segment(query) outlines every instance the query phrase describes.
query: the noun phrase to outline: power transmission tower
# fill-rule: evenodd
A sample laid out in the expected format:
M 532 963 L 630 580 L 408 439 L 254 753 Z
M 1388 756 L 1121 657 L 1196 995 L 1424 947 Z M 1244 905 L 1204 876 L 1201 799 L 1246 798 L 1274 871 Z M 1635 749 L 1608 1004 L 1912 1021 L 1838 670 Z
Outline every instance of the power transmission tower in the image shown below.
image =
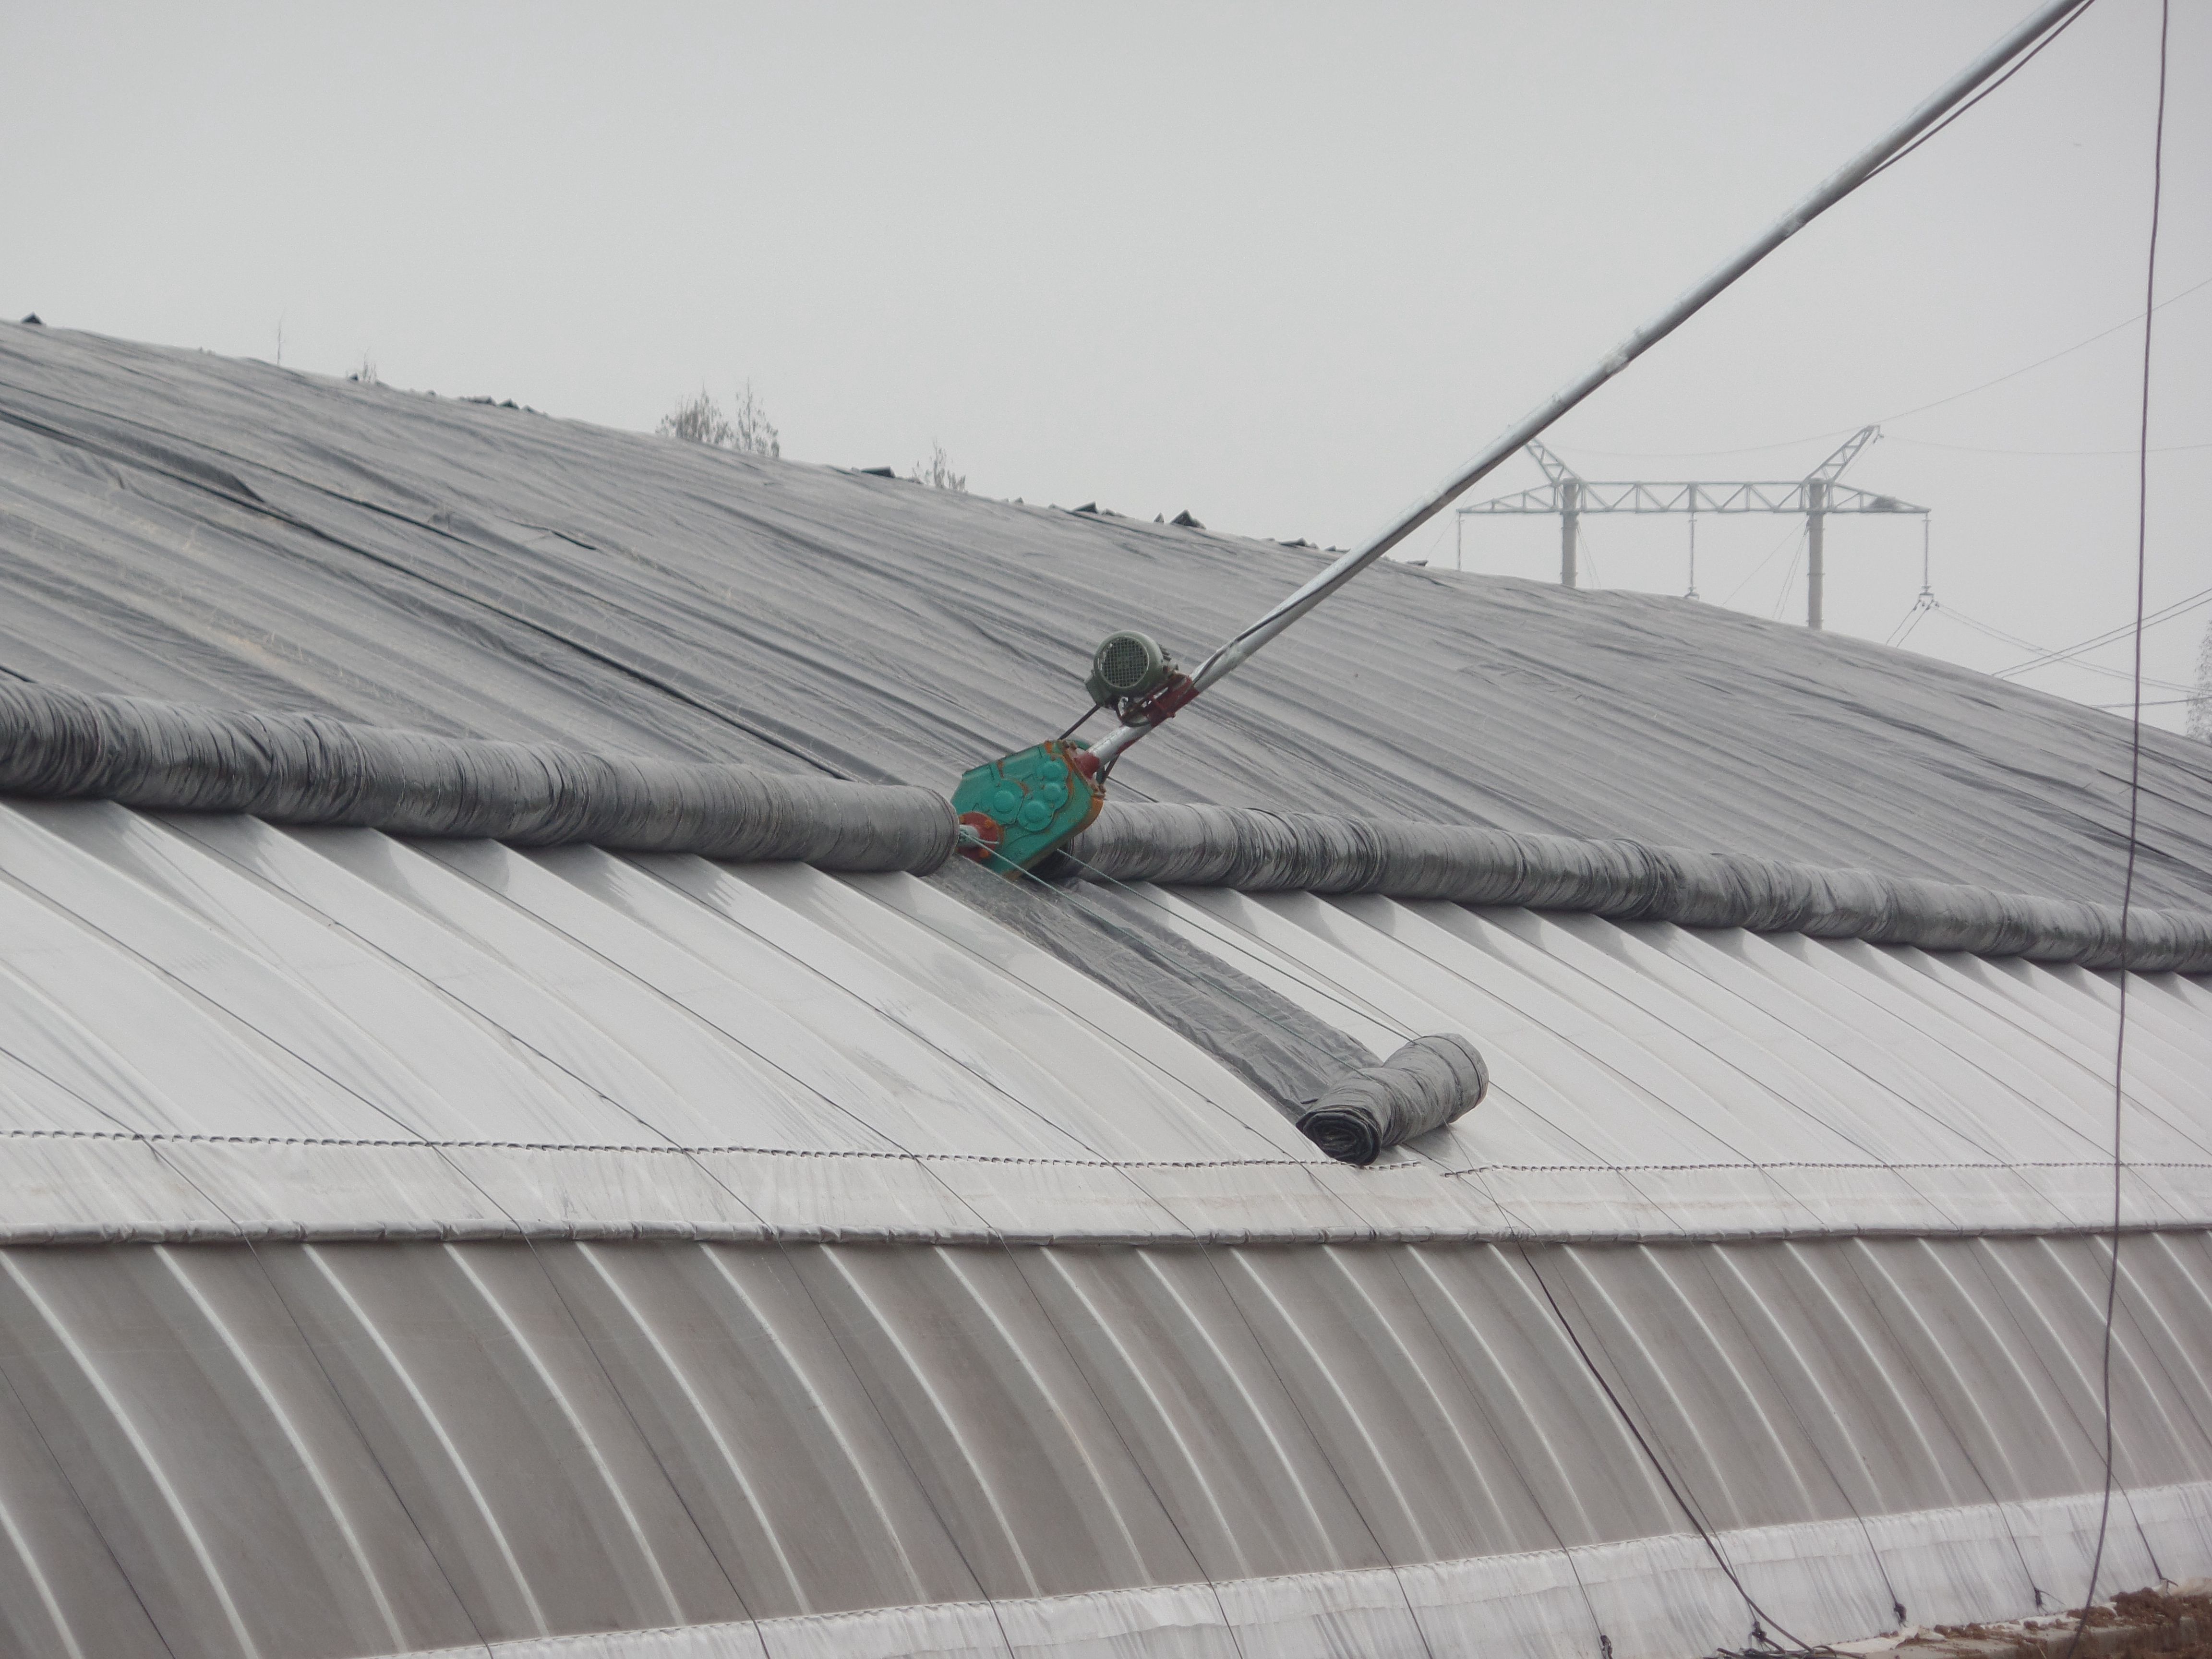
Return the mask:
M 1856 433 L 1804 478 L 1786 482 L 1701 483 L 1607 482 L 1585 480 L 1540 443 L 1531 441 L 1526 449 L 1546 474 L 1546 486 L 1456 509 L 1455 566 L 1462 568 L 1464 520 L 1472 515 L 1557 515 L 1561 520 L 1561 584 L 1577 586 L 1579 520 L 1587 514 L 1800 514 L 1806 519 L 1808 580 L 1808 627 L 1817 631 L 1823 624 L 1826 519 L 1837 513 L 1928 516 L 1929 509 L 1840 483 L 1838 476 L 1880 432 L 1871 425 Z

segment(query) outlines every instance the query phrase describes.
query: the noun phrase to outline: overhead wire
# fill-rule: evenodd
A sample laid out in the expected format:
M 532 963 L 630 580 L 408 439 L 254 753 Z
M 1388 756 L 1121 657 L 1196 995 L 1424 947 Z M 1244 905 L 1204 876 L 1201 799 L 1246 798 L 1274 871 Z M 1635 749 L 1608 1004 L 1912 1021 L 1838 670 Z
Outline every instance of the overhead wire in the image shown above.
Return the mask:
M 1599 572 L 1586 521 L 1578 520 L 1577 527 L 1576 547 L 1582 562 L 1586 564 L 1590 585 L 1594 586 L 1602 586 L 1602 579 Z
M 2023 649 L 2040 651 L 2041 647 L 1948 605 L 1940 606 L 1944 617 L 1995 640 Z M 2068 665 L 2079 671 L 2131 682 L 2135 678 L 2129 670 L 2073 659 L 2076 647 L 2069 647 L 2067 653 L 2045 653 L 2054 660 L 2063 659 Z M 2181 691 L 2191 689 L 2177 683 L 2146 676 L 2142 683 L 2148 687 Z M 2113 638 L 2100 637 L 2092 643 L 2099 645 L 2114 643 L 2117 637 L 2124 637 L 2127 629 Z M 1993 674 L 1992 678 L 2010 678 L 2010 672 Z M 2027 672 L 2024 666 L 2011 672 Z
M 1892 441 L 1906 446 L 1974 453 L 2056 458 L 2137 456 L 2139 451 L 2135 446 L 2115 449 L 2051 449 L 2001 447 L 1954 444 L 1899 436 Z M 2146 453 L 2165 454 L 2212 449 L 2212 441 L 2155 447 Z
M 1802 540 L 1788 568 L 1771 613 L 1772 618 L 1778 621 L 1795 590 L 1798 570 L 1806 557 L 1807 545 Z
M 2125 961 L 2139 848 L 2142 734 L 2141 696 L 2147 591 L 2148 459 L 2154 323 L 2148 302 L 2154 296 L 2161 205 L 2172 0 L 2160 0 L 2156 110 L 2154 126 L 2138 432 L 2137 531 L 2136 557 L 2136 613 L 2132 654 L 2136 691 L 2130 724 L 2129 795 L 2126 850 L 2118 921 L 2120 959 Z M 2130 973 L 2118 969 L 2112 1091 L 2112 1224 L 2101 1344 L 2100 1399 L 2103 1432 L 2100 1515 L 2087 1587 L 2065 1657 L 2074 1659 L 2095 1605 L 2108 1535 L 2115 1478 L 2112 1361 L 2114 1329 L 2120 1279 L 2124 1212 L 2125 1070 Z
M 2057 351 L 1960 391 L 1879 418 L 1871 424 L 1884 426 L 1975 395 L 2054 362 L 2143 321 L 2140 313 L 2119 321 Z M 1869 423 L 1862 422 L 1774 443 L 1694 452 L 1625 452 L 1579 445 L 1559 447 L 1577 453 L 1610 459 L 1721 459 L 1741 455 L 1774 453 L 1848 434 Z M 2158 301 L 2153 309 L 2161 311 L 2212 286 L 2210 275 Z M 1919 443 L 1929 447 L 1926 441 L 1891 436 L 1889 441 Z
M 1720 603 L 1723 608 L 1729 605 L 1790 542 L 1795 538 L 1800 538 L 1805 533 L 1802 525 L 1792 527 L 1759 562 L 1737 584 Z
M 1997 672 L 1998 678 L 2006 678 L 2073 658 L 2107 644 L 2114 643 L 2142 628 L 2154 626 L 2212 602 L 2212 588 L 2208 588 L 2140 617 L 2068 647 L 2049 651 L 2015 638 L 2009 641 L 2039 653 L 2034 658 Z
M 1939 607 L 1932 588 L 1931 514 L 1922 516 L 1923 533 L 1923 581 L 1919 592 L 1909 611 L 1884 642 L 1892 648 L 1901 648 L 1929 612 Z
M 1885 644 L 1893 648 L 1903 648 L 1924 617 L 1939 605 L 1934 599 L 1929 599 L 1916 600 L 1899 625 L 1885 641 Z

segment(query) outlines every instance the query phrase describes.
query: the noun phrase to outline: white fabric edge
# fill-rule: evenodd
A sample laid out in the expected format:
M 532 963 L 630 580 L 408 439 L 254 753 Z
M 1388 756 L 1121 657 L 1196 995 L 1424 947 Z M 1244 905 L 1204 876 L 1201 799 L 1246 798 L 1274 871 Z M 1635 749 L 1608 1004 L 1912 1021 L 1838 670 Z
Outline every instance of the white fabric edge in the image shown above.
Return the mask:
M 410 1659 L 1006 1659 L 1008 1654 L 1089 1659 L 1234 1659 L 1262 1653 L 1268 1659 L 1422 1659 L 1476 1651 L 1505 1659 L 1589 1659 L 1603 1631 L 1615 1659 L 1673 1659 L 1747 1642 L 1751 1613 L 1695 1534 L 1678 1534 L 1570 1549 L 1385 1568 L 1107 1590 L 1073 1595 L 915 1606 L 651 1630 L 535 1638 L 421 1651 Z M 2087 1583 L 2101 1498 L 2100 1493 L 1740 1529 L 1715 1538 L 1751 1595 L 1793 1636 L 1814 1644 L 1863 1638 L 1894 1627 L 1893 1595 L 1917 1624 L 1960 1623 L 2054 1612 L 2079 1598 Z M 2100 1586 L 2107 1592 L 2204 1571 L 2212 1563 L 2212 1481 L 2115 1492 Z

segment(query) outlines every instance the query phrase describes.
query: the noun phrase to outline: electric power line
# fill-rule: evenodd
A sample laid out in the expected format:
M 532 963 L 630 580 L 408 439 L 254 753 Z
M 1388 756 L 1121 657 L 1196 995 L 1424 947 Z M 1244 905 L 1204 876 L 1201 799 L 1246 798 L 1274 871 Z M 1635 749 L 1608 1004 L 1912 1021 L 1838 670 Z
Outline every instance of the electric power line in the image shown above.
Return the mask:
M 2156 113 L 2154 120 L 2140 408 L 2136 594 L 2132 662 L 2136 684 L 2131 714 L 2127 840 L 2118 925 L 2119 957 L 2112 1103 L 2112 1213 L 2107 1291 L 2103 1312 L 2100 1394 L 2103 1426 L 2103 1474 L 2100 1519 L 2087 1591 L 2065 1659 L 2074 1659 L 2095 1603 L 2108 1533 L 2115 1475 L 2115 1445 L 2112 1391 L 2112 1354 L 2123 1231 L 2124 1085 L 2130 975 L 2126 963 L 2130 912 L 2138 857 L 2142 781 L 2142 687 L 2147 572 L 2148 446 L 2154 325 L 2150 302 L 2154 294 L 2161 199 L 2171 0 L 2160 0 Z
M 2029 642 L 1946 605 L 1939 608 L 1945 617 L 2001 642 L 2027 649 L 2038 648 Z M 2077 671 L 2133 683 L 2134 677 L 2130 671 L 2076 659 L 2069 659 L 2065 665 Z M 2190 689 L 2177 683 L 2146 676 L 2142 684 L 2154 689 L 2180 691 Z
M 1891 440 L 1906 446 L 1973 453 L 2050 458 L 2138 456 L 2139 451 L 2134 447 L 2113 449 L 2039 449 L 1999 447 L 1953 444 L 1903 437 Z M 2212 441 L 2153 447 L 2147 453 L 2165 454 L 2212 449 Z
M 1986 391 L 2063 358 L 2143 321 L 2145 313 L 2138 313 L 2062 349 L 1960 392 L 1882 417 L 1873 424 L 1884 426 Z M 1577 452 L 1613 459 L 1674 459 L 1723 458 L 1771 452 L 1796 447 L 1843 435 L 1856 428 L 1839 428 L 1778 443 L 1698 452 L 1620 452 L 1575 445 Z M 2210 275 L 2151 307 L 2152 312 L 2161 311 L 2212 286 Z M 1926 441 L 1895 438 L 1893 441 Z
M 2164 606 L 2148 616 L 2139 616 L 2134 622 L 2112 629 L 2078 643 L 2055 650 L 2046 650 L 2008 635 L 2008 641 L 2039 653 L 2037 657 L 1997 672 L 1998 677 L 2006 678 L 2071 658 L 2124 637 L 2135 629 L 2149 627 L 2179 616 L 2212 601 L 2212 587 Z

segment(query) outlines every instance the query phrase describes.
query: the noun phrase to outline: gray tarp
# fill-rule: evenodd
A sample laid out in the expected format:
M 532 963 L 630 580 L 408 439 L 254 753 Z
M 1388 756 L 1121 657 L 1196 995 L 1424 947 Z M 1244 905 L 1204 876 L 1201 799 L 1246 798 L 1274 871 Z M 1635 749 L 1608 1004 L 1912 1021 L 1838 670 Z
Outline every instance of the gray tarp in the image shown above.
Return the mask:
M 927 789 L 383 730 L 317 716 L 239 714 L 0 682 L 0 795 L 106 799 L 146 809 L 245 812 L 275 823 L 351 824 L 402 834 L 809 863 L 833 870 L 931 872 L 950 857 L 955 830 L 949 804 Z M 1094 881 L 1383 896 L 1599 913 L 1613 919 L 1747 928 L 2150 971 L 2212 971 L 2212 915 L 2136 908 L 2124 931 L 2118 908 L 1726 854 L 1409 823 L 1197 805 L 1115 803 L 1051 867 Z M 1194 1025 L 1150 986 L 1162 975 L 1202 988 L 1226 969 L 1178 941 L 1172 963 L 1144 941 L 1150 917 L 1103 890 L 1055 907 L 1033 895 L 998 903 L 1016 925 L 1119 990 L 1191 1031 Z M 1212 991 L 1202 991 L 1234 1053 L 1281 1046 Z M 1290 1106 L 1311 1101 L 1296 1065 L 1262 1085 Z M 971 902 L 986 889 L 963 882 Z
M 234 714 L 0 681 L 0 794 L 106 799 L 144 808 L 246 813 L 278 823 L 365 825 L 397 834 L 490 839 L 526 846 L 586 844 L 633 852 L 678 851 L 732 860 L 805 862 L 831 870 L 931 872 L 951 856 L 956 828 L 948 800 L 921 787 L 863 785 L 802 775 L 392 731 L 310 715 Z
M 1686 926 L 1806 934 L 2106 968 L 2126 964 L 2140 971 L 2212 972 L 2212 913 L 2132 907 L 2126 919 L 2124 951 L 2120 908 L 1851 870 L 1831 870 L 1747 856 L 1406 822 L 1350 819 L 1177 804 L 1111 805 L 1069 850 L 1075 872 L 1095 878 L 1266 891 L 1351 893 L 1594 913 L 1622 921 L 1666 921 Z
M 1487 1069 L 1478 1050 L 1464 1039 L 1449 1034 L 1414 1038 L 1378 1065 L 1366 1066 L 1333 1085 L 1299 1121 L 1299 1127 L 1334 1158 L 1363 1165 L 1373 1163 L 1381 1152 L 1450 1124 L 1479 1104 L 1488 1088 Z
M 0 672 L 46 684 L 240 709 L 311 711 L 400 728 L 921 784 L 945 792 L 968 765 L 1045 737 L 1077 712 L 1090 649 L 1115 627 L 1143 626 L 1185 654 L 1212 645 L 1314 572 L 1323 555 L 1197 531 L 996 501 L 399 391 L 51 329 L 0 329 Z M 2126 799 L 2125 726 L 2112 716 L 1911 654 L 1669 599 L 1589 592 L 1385 563 L 1134 752 L 1115 775 L 1119 798 L 1182 799 L 1702 848 L 2110 904 L 2118 902 Z M 2147 732 L 2140 903 L 2204 908 L 2212 901 L 2212 748 Z
M 965 859 L 955 859 L 937 876 L 937 883 L 968 904 L 1120 994 L 1230 1067 L 1296 1120 L 1350 1068 L 1364 1067 L 1372 1058 L 1361 1043 L 1169 927 L 1139 899 L 1097 887 L 1063 891 L 1039 881 L 1011 882 Z

